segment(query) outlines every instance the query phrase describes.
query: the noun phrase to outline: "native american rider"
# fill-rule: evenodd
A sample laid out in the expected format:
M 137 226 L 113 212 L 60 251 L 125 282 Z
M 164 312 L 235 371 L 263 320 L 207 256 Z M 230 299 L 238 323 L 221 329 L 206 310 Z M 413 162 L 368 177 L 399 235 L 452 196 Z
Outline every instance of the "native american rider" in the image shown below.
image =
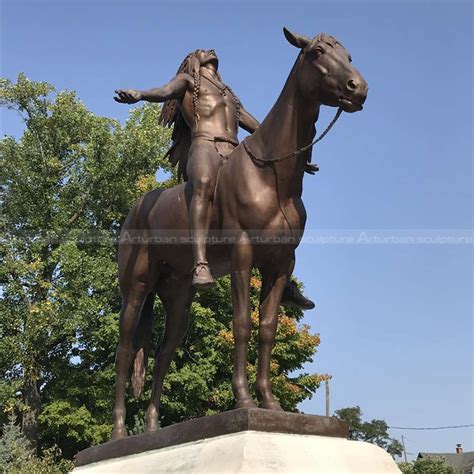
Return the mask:
M 218 171 L 227 157 L 238 144 L 238 126 L 252 134 L 260 124 L 250 113 L 245 110 L 238 98 L 228 86 L 224 84 L 218 72 L 218 59 L 214 50 L 204 50 L 200 49 L 189 54 L 182 63 L 175 77 L 167 84 L 161 87 L 143 91 L 128 89 L 117 90 L 115 100 L 121 103 L 133 104 L 141 100 L 152 102 L 164 102 L 160 119 L 161 123 L 166 126 L 174 125 L 172 137 L 173 144 L 167 153 L 173 165 L 178 165 L 178 175 L 192 184 L 192 197 L 189 212 L 194 258 L 193 285 L 199 288 L 211 287 L 214 282 L 206 257 L 206 239 L 210 224 L 213 195 Z M 306 309 L 314 308 L 314 303 L 302 295 L 293 281 L 288 281 L 281 303 Z M 313 173 L 318 169 L 309 163 L 306 171 Z

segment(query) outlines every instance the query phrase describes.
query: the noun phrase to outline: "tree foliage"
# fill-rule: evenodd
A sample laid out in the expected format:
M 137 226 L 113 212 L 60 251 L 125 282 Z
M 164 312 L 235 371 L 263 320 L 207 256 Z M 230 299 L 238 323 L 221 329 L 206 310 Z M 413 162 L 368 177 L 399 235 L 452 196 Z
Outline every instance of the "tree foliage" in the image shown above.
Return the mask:
M 60 439 L 68 453 L 105 439 L 109 429 L 108 415 L 113 377 L 112 367 L 117 334 L 117 317 L 120 305 L 117 288 L 115 239 L 125 215 L 138 196 L 156 185 L 155 174 L 157 167 L 168 168 L 163 158 L 169 139 L 169 132 L 158 126 L 159 108 L 147 106 L 133 110 L 124 127 L 114 120 L 96 116 L 87 110 L 72 92 L 55 93 L 52 85 L 30 81 L 21 75 L 14 84 L 2 79 L 0 85 L 0 104 L 21 115 L 25 122 L 25 130 L 21 138 L 5 137 L 0 143 L 1 165 L 0 172 L 2 209 L 0 335 L 0 370 L 3 376 L 0 388 L 1 403 L 6 413 L 13 408 L 22 414 L 22 429 L 33 443 L 39 436 L 50 444 Z
M 59 450 L 55 447 L 49 448 L 43 452 L 41 457 L 36 456 L 35 451 L 22 433 L 20 428 L 15 422 L 14 416 L 10 415 L 8 423 L 2 427 L 0 438 L 0 471 L 3 473 L 28 474 L 59 474 L 67 472 L 71 470 L 73 466 L 70 461 L 59 459 Z
M 345 421 L 349 424 L 350 434 L 350 439 L 368 442 L 375 444 L 384 449 L 394 457 L 403 455 L 403 448 L 401 442 L 396 439 L 390 438 L 388 431 L 388 424 L 383 420 L 374 419 L 370 421 L 362 422 L 362 412 L 359 406 L 339 409 L 335 411 L 335 416 L 340 419 Z
M 170 132 L 158 125 L 159 106 L 147 105 L 133 109 L 125 124 L 90 113 L 73 92 L 56 92 L 50 84 L 30 81 L 21 74 L 16 83 L 0 80 L 0 105 L 24 118 L 25 129 L 21 138 L 5 137 L 0 141 L 0 171 L 2 204 L 0 250 L 3 263 L 0 272 L 0 423 L 7 423 L 7 413 L 15 412 L 21 415 L 23 434 L 41 450 L 57 445 L 69 459 L 79 450 L 105 441 L 110 437 L 114 379 L 114 358 L 118 337 L 118 318 L 120 306 L 116 266 L 116 237 L 128 211 L 139 195 L 158 186 L 168 186 L 177 182 L 173 174 L 166 182 L 156 183 L 156 169 L 172 172 L 164 155 L 169 145 Z M 223 278 L 213 290 L 200 293 L 193 304 L 190 328 L 166 378 L 161 412 L 163 425 L 232 408 L 233 400 L 230 383 L 232 366 L 231 296 L 229 278 Z M 285 410 L 296 410 L 299 402 L 313 395 L 323 376 L 301 372 L 303 365 L 312 358 L 319 343 L 319 336 L 300 323 L 302 313 L 297 311 L 282 312 L 272 363 L 275 392 Z M 151 384 L 150 366 L 144 398 L 136 401 L 129 399 L 127 421 L 130 432 L 141 432 Z M 255 380 L 257 303 L 260 280 L 256 272 L 252 280 L 252 318 L 254 325 L 249 361 L 250 381 Z M 155 307 L 154 342 L 158 344 L 165 319 L 161 305 L 157 300 Z
M 400 463 L 398 466 L 403 474 L 456 474 L 456 470 L 452 467 L 448 465 L 444 459 L 439 457 L 426 457 L 424 458 L 420 458 L 413 462 L 409 463 Z

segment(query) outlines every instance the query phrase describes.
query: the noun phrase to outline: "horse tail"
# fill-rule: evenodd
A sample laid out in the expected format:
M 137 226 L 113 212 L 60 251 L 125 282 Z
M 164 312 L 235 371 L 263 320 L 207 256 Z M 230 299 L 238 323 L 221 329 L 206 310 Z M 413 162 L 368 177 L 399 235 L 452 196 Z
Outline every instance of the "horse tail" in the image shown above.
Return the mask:
M 133 391 L 134 398 L 140 397 L 144 389 L 148 360 L 148 356 L 150 352 L 153 317 L 153 306 L 155 297 L 155 293 L 150 293 L 147 297 L 143 306 L 135 333 L 134 342 L 134 346 L 135 354 L 133 364 L 133 368 L 131 380 Z

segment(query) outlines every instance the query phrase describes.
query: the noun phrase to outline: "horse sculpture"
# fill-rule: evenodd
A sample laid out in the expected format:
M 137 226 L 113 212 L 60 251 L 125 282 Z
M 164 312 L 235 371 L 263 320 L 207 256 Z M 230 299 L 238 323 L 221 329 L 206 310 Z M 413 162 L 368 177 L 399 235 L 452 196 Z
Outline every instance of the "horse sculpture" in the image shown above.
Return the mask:
M 365 80 L 351 64 L 351 56 L 333 36 L 320 34 L 312 39 L 283 30 L 287 40 L 301 50 L 279 98 L 259 128 L 235 148 L 225 165 L 220 169 L 215 192 L 210 234 L 219 236 L 218 243 L 208 242 L 208 260 L 215 277 L 231 274 L 233 306 L 234 362 L 232 386 L 237 408 L 258 406 L 250 396 L 246 370 L 248 345 L 251 328 L 249 290 L 252 267 L 259 268 L 262 278 L 259 314 L 258 368 L 255 389 L 260 408 L 282 410 L 273 396 L 270 375 L 271 351 L 277 327 L 279 306 L 284 288 L 293 270 L 295 250 L 303 234 L 306 218 L 305 208 L 301 198 L 304 169 L 311 156 L 310 144 L 315 134 L 315 125 L 321 104 L 336 107 L 348 112 L 361 111 L 368 89 Z M 157 189 L 142 196 L 130 212 L 124 224 L 118 254 L 120 287 L 123 301 L 120 317 L 120 339 L 116 356 L 116 386 L 113 439 L 126 437 L 125 416 L 125 387 L 130 370 L 133 366 L 132 383 L 135 395 L 139 395 L 143 388 L 151 334 L 152 312 L 155 295 L 160 296 L 166 315 L 166 321 L 161 346 L 156 356 L 153 377 L 152 396 L 146 417 L 148 431 L 158 430 L 159 406 L 163 383 L 176 349 L 188 327 L 189 309 L 195 293 L 191 281 L 193 258 L 189 239 L 162 241 L 157 245 L 157 236 L 189 236 L 188 208 L 191 192 L 189 181 L 170 189 Z

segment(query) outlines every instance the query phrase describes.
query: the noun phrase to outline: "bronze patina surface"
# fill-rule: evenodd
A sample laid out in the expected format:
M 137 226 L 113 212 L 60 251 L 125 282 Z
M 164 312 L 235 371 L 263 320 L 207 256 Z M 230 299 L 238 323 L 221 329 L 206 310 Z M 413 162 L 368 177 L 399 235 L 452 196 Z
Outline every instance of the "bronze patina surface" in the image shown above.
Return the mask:
M 214 194 L 219 168 L 224 164 L 228 156 L 238 144 L 238 130 L 239 126 L 251 133 L 257 129 L 259 123 L 242 105 L 240 100 L 228 86 L 224 84 L 218 70 L 218 59 L 214 50 L 196 50 L 188 55 L 181 64 L 175 77 L 165 86 L 144 91 L 132 89 L 117 89 L 115 100 L 120 103 L 132 104 L 142 100 L 152 102 L 164 102 L 160 120 L 163 125 L 173 127 L 172 146 L 167 154 L 173 166 L 178 165 L 178 176 L 190 181 L 192 197 L 189 203 L 189 220 L 194 262 L 193 286 L 204 288 L 212 285 L 214 281 L 206 257 L 205 239 L 208 235 Z M 284 289 L 282 304 L 306 310 L 314 308 L 314 303 L 299 292 L 298 287 L 289 281 Z M 317 166 L 307 163 L 305 171 L 313 175 L 317 170 Z
M 263 432 L 326 436 L 333 437 L 348 438 L 348 424 L 338 419 L 314 415 L 307 415 L 272 411 L 260 409 L 249 409 L 243 408 L 206 417 L 194 419 L 180 423 L 161 429 L 156 432 L 132 436 L 102 444 L 79 452 L 74 465 L 79 466 L 105 460 L 186 443 L 249 430 Z
M 156 294 L 161 299 L 166 313 L 166 325 L 160 349 L 156 356 L 153 378 L 152 396 L 146 417 L 148 431 L 157 431 L 160 399 L 164 379 L 176 349 L 188 326 L 188 311 L 197 286 L 207 286 L 214 277 L 231 274 L 233 303 L 234 363 L 232 386 L 237 408 L 256 408 L 256 403 L 250 396 L 246 370 L 248 344 L 251 328 L 249 287 L 252 268 L 259 268 L 262 278 L 259 315 L 258 369 L 255 389 L 260 408 L 277 411 L 282 409 L 273 396 L 270 375 L 270 361 L 278 320 L 278 310 L 284 289 L 293 271 L 296 250 L 304 231 L 307 214 L 302 200 L 303 176 L 311 157 L 311 148 L 304 149 L 313 141 L 320 105 L 338 107 L 347 112 L 360 111 L 367 95 L 367 82 L 352 65 L 349 53 L 334 37 L 323 33 L 311 38 L 285 31 L 286 39 L 300 51 L 280 95 L 267 117 L 259 126 L 217 75 L 217 57 L 210 51 L 199 50 L 187 59 L 186 66 L 166 87 L 144 93 L 148 100 L 169 101 L 163 110 L 165 120 L 174 122 L 172 159 L 182 164 L 181 171 L 188 176 L 187 182 L 170 189 L 158 189 L 145 194 L 131 210 L 124 224 L 118 253 L 120 286 L 123 300 L 120 318 L 120 339 L 116 357 L 116 391 L 113 439 L 125 437 L 125 388 L 128 375 L 133 366 L 132 384 L 136 395 L 142 391 L 150 344 L 153 302 Z M 194 239 L 156 245 L 150 235 L 190 235 Z M 238 145 L 233 143 L 238 127 L 236 116 L 241 126 L 254 133 Z M 140 99 L 131 91 L 119 91 L 117 100 L 130 103 Z M 204 236 L 223 235 L 226 240 L 204 246 Z M 199 81 L 193 76 L 196 67 L 200 70 Z

